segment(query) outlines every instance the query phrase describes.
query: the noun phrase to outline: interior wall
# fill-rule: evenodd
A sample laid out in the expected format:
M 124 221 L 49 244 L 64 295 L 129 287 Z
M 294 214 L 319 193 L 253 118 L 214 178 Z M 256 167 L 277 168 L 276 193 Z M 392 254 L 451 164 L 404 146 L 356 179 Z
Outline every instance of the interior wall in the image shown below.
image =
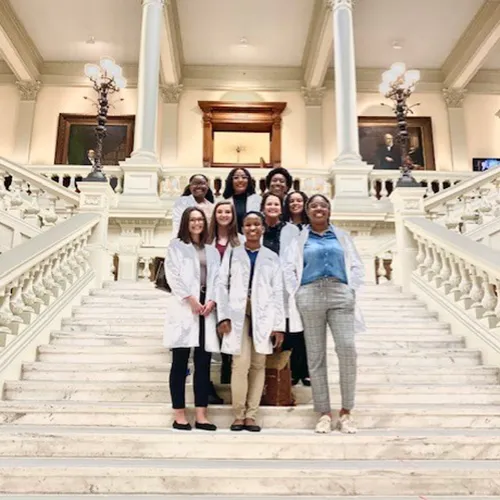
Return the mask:
M 96 109 L 90 100 L 83 99 L 85 97 L 95 100 L 95 92 L 90 88 L 45 86 L 41 88 L 37 99 L 30 159 L 31 164 L 54 164 L 59 113 L 90 114 L 96 114 Z M 135 89 L 125 89 L 119 93 L 123 101 L 115 100 L 110 110 L 110 115 L 135 115 L 137 106 L 137 95 Z
M 500 109 L 500 95 L 490 95 L 468 94 L 464 101 L 464 112 L 470 159 L 475 158 L 500 158 L 500 119 L 495 115 Z
M 0 85 L 0 108 L 1 112 L 0 127 L 0 155 L 9 159 L 11 158 L 14 150 L 15 138 L 15 132 L 18 110 L 20 99 L 20 95 L 15 85 Z
M 202 114 L 197 101 L 220 101 L 227 92 L 219 91 L 185 90 L 182 95 L 179 106 L 179 143 L 178 162 L 181 167 L 202 168 L 203 139 Z M 282 115 L 283 119 L 282 126 L 282 165 L 287 168 L 304 168 L 306 163 L 305 106 L 302 96 L 300 92 L 259 92 L 260 99 L 265 102 L 274 101 L 287 102 L 287 106 Z

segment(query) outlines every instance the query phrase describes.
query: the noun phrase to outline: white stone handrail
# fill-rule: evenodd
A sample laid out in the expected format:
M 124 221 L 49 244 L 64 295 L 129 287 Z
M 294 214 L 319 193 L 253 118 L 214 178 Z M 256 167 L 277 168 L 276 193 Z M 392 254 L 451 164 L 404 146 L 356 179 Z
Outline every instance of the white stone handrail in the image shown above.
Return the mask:
M 448 203 L 459 199 L 465 195 L 472 193 L 489 184 L 493 184 L 500 179 L 500 165 L 487 171 L 475 173 L 468 179 L 444 191 L 428 197 L 424 203 L 424 207 L 427 212 L 429 212 L 444 206 Z
M 472 172 L 429 171 L 419 170 L 414 170 L 413 175 L 418 182 L 423 186 L 427 187 L 427 196 L 432 197 L 445 192 L 447 193 L 455 186 L 476 177 L 478 173 Z M 400 176 L 399 170 L 372 170 L 369 177 L 370 187 L 370 196 L 381 201 L 389 197 L 395 186 Z
M 449 230 L 425 218 L 407 218 L 404 225 L 411 231 L 418 247 L 416 258 L 417 267 L 415 273 L 433 287 L 441 290 L 446 297 L 455 304 L 460 303 L 461 308 L 474 312 L 474 318 L 482 321 L 489 330 L 498 326 L 500 322 L 500 302 L 497 295 L 500 290 L 500 252 L 476 242 L 465 236 Z M 497 343 L 500 347 L 500 336 Z
M 78 214 L 67 221 L 33 238 L 6 252 L 0 256 L 0 335 L 19 334 L 20 325 L 24 326 L 33 322 L 43 306 L 50 304 L 50 297 L 56 297 L 89 270 L 86 251 L 87 242 L 94 226 L 99 222 L 99 216 L 94 214 Z
M 24 354 L 38 344 L 37 337 L 45 335 L 47 331 L 46 327 L 87 287 L 93 283 L 96 275 L 89 262 L 92 248 L 89 241 L 101 218 L 99 214 L 81 213 L 41 234 L 0 255 L 0 377 L 4 376 L 7 371 L 18 365 Z

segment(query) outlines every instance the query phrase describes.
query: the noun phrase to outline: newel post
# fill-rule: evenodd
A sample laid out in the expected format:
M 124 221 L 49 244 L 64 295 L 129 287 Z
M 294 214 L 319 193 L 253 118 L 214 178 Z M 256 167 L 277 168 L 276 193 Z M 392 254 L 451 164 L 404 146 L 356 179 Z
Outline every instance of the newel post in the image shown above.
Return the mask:
M 81 181 L 77 184 L 80 191 L 80 200 L 79 213 L 92 213 L 100 215 L 100 221 L 94 229 L 89 240 L 88 250 L 90 253 L 89 261 L 95 273 L 95 286 L 100 288 L 104 280 L 111 279 L 112 258 L 108 250 L 108 233 L 109 211 L 113 193 L 112 189 L 108 182 L 89 182 Z
M 411 292 L 411 279 L 412 273 L 417 265 L 416 259 L 418 248 L 415 240 L 412 234 L 405 226 L 405 219 L 412 217 L 425 217 L 425 210 L 423 205 L 426 188 L 408 187 L 396 187 L 390 197 L 394 207 L 396 246 L 393 281 L 398 285 L 402 287 L 403 292 Z

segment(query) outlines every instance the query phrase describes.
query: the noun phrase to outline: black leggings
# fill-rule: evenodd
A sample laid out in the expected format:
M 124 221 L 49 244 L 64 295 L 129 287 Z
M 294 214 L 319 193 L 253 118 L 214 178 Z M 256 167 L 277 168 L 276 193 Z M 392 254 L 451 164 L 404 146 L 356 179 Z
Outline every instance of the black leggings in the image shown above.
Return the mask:
M 194 381 L 193 385 L 195 402 L 195 407 L 207 407 L 210 387 L 210 373 L 211 353 L 205 351 L 205 318 L 200 315 L 199 322 L 199 347 L 194 348 Z M 185 409 L 185 385 L 189 359 L 191 348 L 172 348 L 172 362 L 169 383 L 173 409 Z M 200 297 L 200 303 L 205 304 L 205 297 L 203 293 Z

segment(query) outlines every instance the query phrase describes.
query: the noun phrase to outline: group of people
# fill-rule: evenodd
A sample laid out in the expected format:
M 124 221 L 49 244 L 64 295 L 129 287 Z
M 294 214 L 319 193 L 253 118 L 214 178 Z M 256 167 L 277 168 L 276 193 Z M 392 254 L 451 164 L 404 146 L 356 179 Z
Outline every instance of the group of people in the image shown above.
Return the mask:
M 215 431 L 216 427 L 208 418 L 207 409 L 213 390 L 211 379 L 211 354 L 220 352 L 222 356 L 221 383 L 230 383 L 234 419 L 230 430 L 260 432 L 257 416 L 264 387 L 267 356 L 281 349 L 291 349 L 292 384 L 311 385 L 315 411 L 320 415 L 314 431 L 325 434 L 335 428 L 346 433 L 357 432 L 351 414 L 354 404 L 357 371 L 355 333 L 363 329 L 362 317 L 356 303 L 356 291 L 362 283 L 364 272 L 363 265 L 349 235 L 330 223 L 330 200 L 319 193 L 308 198 L 302 191 L 290 191 L 294 180 L 286 169 L 279 167 L 270 171 L 266 178 L 266 191 L 262 197 L 255 193 L 255 182 L 246 168 L 234 168 L 226 179 L 223 200 L 215 204 L 207 178 L 202 174 L 193 175 L 185 192 L 175 203 L 172 214 L 174 239 L 170 243 L 165 261 L 165 274 L 175 300 L 167 312 L 163 344 L 172 351 L 170 389 L 174 414 L 173 429 L 192 430 L 186 415 L 185 390 L 190 352 L 194 348 L 194 368 L 193 381 L 196 429 Z M 338 359 L 342 403 L 338 418 L 334 423 L 330 403 L 327 370 L 327 324 L 332 332 Z

